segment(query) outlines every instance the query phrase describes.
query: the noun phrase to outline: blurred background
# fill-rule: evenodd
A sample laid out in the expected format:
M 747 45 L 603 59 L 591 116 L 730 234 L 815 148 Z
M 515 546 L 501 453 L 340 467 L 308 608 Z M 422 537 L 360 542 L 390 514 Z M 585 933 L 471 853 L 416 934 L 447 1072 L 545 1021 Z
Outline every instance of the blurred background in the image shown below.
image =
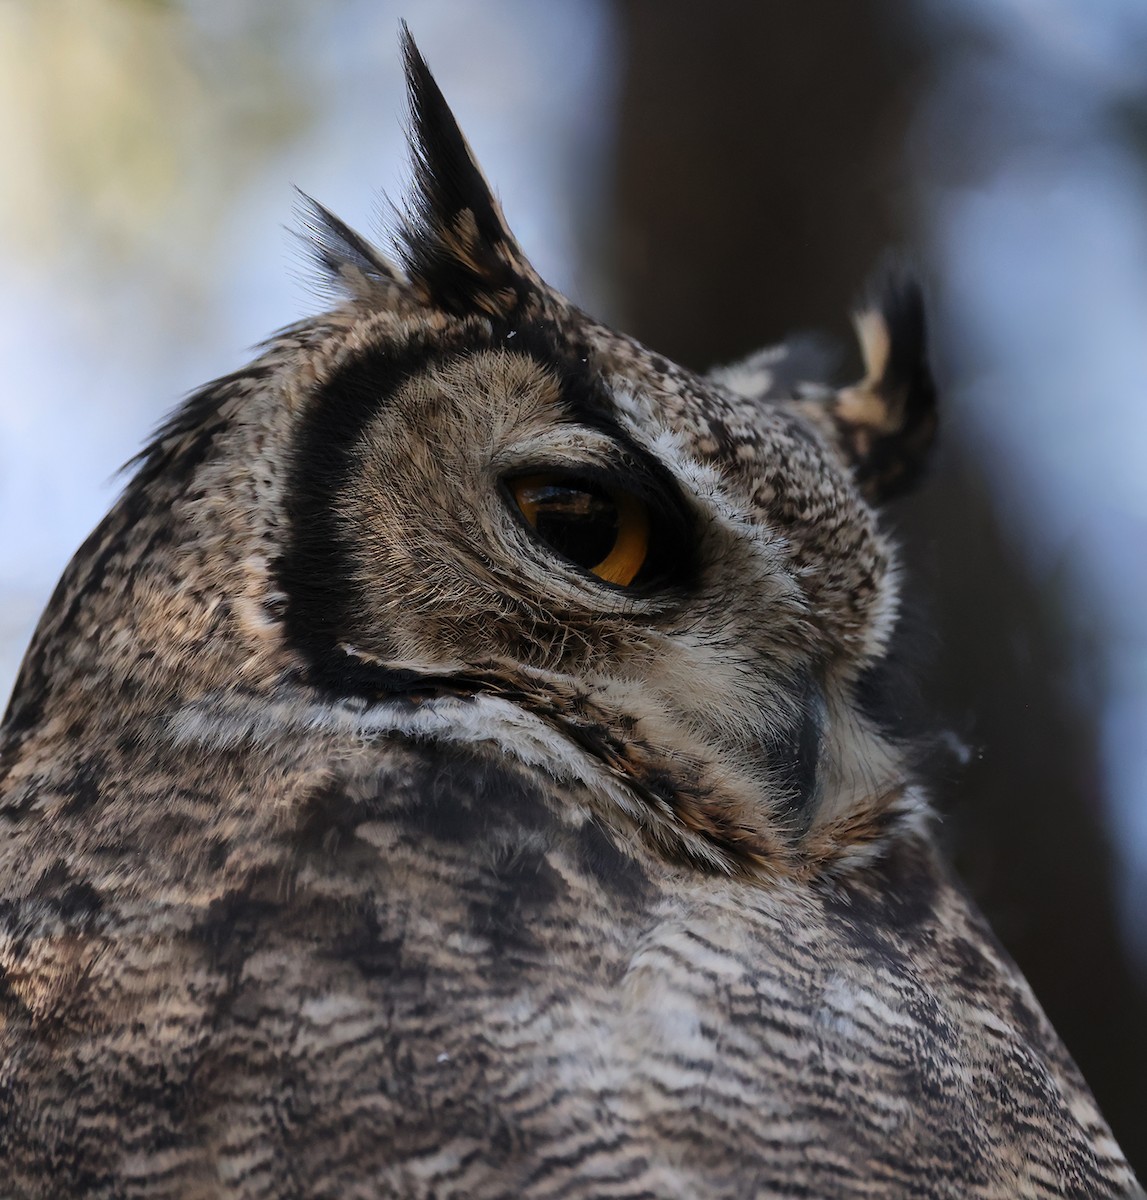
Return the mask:
M 675 0 L 407 0 L 276 0 L 0 0 L 0 364 L 0 689 L 7 693 L 35 621 L 68 557 L 115 497 L 116 471 L 182 393 L 241 364 L 255 341 L 320 305 L 292 227 L 295 184 L 365 231 L 378 232 L 407 178 L 397 24 L 405 16 L 502 198 L 511 224 L 541 273 L 584 306 L 688 365 L 701 369 L 797 331 L 822 328 L 841 341 L 841 379 L 858 370 L 846 316 L 866 275 L 890 245 L 914 258 L 930 287 L 945 426 L 936 468 L 923 490 L 888 515 L 908 545 L 910 630 L 931 728 L 941 732 L 931 768 L 944 837 L 965 878 L 1065 1038 L 1139 1173 L 1147 1176 L 1147 5 L 1141 0 L 811 0 L 791 5 Z

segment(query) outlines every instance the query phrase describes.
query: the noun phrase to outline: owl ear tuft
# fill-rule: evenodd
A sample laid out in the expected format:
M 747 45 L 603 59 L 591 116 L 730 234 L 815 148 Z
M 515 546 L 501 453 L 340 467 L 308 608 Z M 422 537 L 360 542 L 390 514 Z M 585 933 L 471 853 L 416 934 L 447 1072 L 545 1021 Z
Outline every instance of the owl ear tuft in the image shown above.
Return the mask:
M 380 291 L 388 295 L 407 286 L 401 273 L 379 250 L 320 203 L 296 188 L 298 199 L 297 207 L 299 226 L 298 235 L 307 247 L 320 272 L 320 286 L 334 295 L 363 299 L 375 299 Z
M 937 426 L 937 394 L 928 359 L 925 306 L 920 283 L 903 268 L 888 268 L 875 279 L 853 319 L 866 370 L 863 380 L 838 392 L 832 414 L 846 451 L 852 461 L 858 483 L 871 501 L 885 501 L 911 488 L 924 469 Z
M 459 314 L 478 312 L 504 316 L 518 307 L 541 283 L 518 248 L 498 204 L 423 57 L 404 22 L 401 35 L 412 122 L 410 138 L 415 170 L 414 196 L 400 232 L 402 257 L 408 276 L 431 303 Z

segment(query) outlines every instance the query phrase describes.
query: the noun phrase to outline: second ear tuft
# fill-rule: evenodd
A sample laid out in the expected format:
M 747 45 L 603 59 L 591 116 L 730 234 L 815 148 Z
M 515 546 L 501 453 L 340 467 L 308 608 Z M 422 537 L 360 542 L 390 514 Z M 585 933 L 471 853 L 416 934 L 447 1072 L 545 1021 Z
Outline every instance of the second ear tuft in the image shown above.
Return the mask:
M 923 472 L 937 427 L 937 394 L 928 359 L 925 308 L 920 282 L 903 270 L 889 270 L 878 280 L 853 318 L 866 370 L 863 380 L 839 391 L 833 410 L 834 419 L 863 491 L 873 501 L 885 501 L 909 489 Z

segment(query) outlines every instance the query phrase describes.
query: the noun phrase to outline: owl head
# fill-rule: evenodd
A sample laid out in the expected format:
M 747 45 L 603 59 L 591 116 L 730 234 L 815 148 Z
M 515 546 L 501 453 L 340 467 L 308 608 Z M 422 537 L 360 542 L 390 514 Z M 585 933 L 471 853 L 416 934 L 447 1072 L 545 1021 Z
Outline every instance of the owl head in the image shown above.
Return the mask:
M 132 717 L 138 738 L 220 747 L 331 730 L 490 747 L 585 788 L 603 822 L 677 860 L 724 872 L 805 876 L 863 862 L 921 810 L 902 749 L 883 731 L 872 699 L 898 618 L 897 563 L 874 506 L 919 474 L 936 421 L 919 291 L 909 280 L 887 277 L 856 318 L 866 375 L 847 388 L 801 375 L 783 346 L 700 377 L 589 317 L 540 279 L 519 247 L 424 61 L 405 37 L 416 184 L 390 258 L 314 202 L 305 208 L 315 255 L 340 298 L 332 311 L 282 332 L 252 365 L 193 396 L 157 434 L 120 502 L 71 566 L 31 648 L 9 717 L 13 735 L 34 737 L 67 682 L 67 720 L 78 727 Z

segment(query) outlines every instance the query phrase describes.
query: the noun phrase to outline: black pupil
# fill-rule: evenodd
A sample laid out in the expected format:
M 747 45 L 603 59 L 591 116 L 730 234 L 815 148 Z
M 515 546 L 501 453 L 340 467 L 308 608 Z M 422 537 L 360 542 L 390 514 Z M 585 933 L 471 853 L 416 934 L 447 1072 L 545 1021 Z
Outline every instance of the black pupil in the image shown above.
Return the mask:
M 604 494 L 579 488 L 558 486 L 544 486 L 531 491 L 537 506 L 536 532 L 544 541 L 559 553 L 583 567 L 593 568 L 608 556 L 617 541 L 619 526 L 619 515 L 615 503 Z

